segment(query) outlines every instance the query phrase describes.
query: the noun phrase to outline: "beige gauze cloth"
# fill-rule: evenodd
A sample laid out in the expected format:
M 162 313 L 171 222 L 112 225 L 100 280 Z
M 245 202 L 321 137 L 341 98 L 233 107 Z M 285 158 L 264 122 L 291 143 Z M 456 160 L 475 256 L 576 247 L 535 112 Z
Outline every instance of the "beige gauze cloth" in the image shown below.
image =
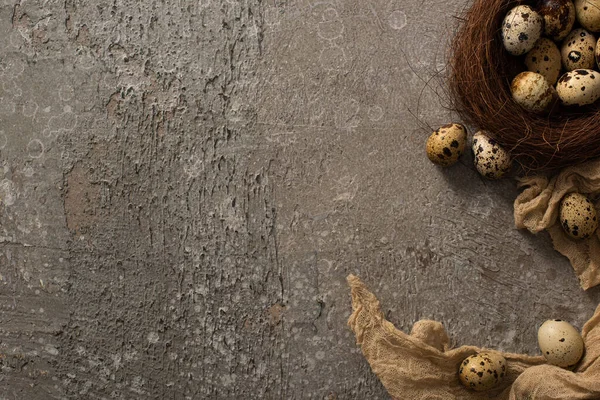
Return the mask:
M 588 239 L 577 241 L 570 239 L 563 230 L 558 218 L 560 202 L 564 195 L 575 191 L 590 196 L 593 201 L 600 193 L 600 161 L 593 161 L 564 169 L 557 175 L 551 178 L 544 176 L 535 176 L 519 178 L 518 187 L 524 189 L 514 202 L 514 217 L 516 227 L 520 229 L 526 228 L 534 234 L 544 230 L 548 231 L 552 239 L 554 248 L 569 259 L 578 277 L 581 287 L 586 290 L 600 283 L 600 244 L 599 231 Z
M 439 322 L 424 320 L 415 323 L 409 335 L 395 328 L 384 316 L 377 299 L 356 276 L 350 275 L 347 279 L 351 289 L 353 312 L 349 319 L 348 324 L 355 334 L 357 342 L 371 367 L 391 396 L 397 400 L 501 399 L 520 400 L 600 399 L 600 306 L 583 328 L 582 335 L 586 350 L 584 357 L 573 372 L 546 364 L 542 356 L 534 357 L 520 354 L 502 353 L 507 361 L 507 374 L 498 388 L 487 392 L 475 392 L 462 387 L 458 377 L 459 364 L 467 357 L 481 351 L 493 351 L 472 346 L 450 349 L 448 334 Z

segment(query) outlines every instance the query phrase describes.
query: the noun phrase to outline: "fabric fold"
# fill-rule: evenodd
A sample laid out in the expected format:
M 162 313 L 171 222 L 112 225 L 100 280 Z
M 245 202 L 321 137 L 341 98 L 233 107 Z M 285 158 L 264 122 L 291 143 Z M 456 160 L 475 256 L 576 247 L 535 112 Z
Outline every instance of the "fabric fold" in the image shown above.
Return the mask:
M 598 232 L 588 239 L 577 241 L 570 238 L 563 230 L 558 220 L 560 201 L 567 193 L 576 192 L 588 195 L 594 201 L 600 194 L 600 161 L 593 161 L 567 168 L 554 177 L 534 176 L 520 178 L 517 185 L 523 190 L 514 202 L 514 214 L 515 224 L 518 229 L 525 229 L 535 234 L 547 229 L 551 237 L 554 248 L 560 253 L 567 257 L 573 267 L 583 289 L 587 289 L 600 284 L 600 239 Z
M 600 306 L 582 329 L 582 335 L 586 348 L 585 356 L 573 372 L 546 364 L 543 356 L 530 356 L 521 354 L 501 353 L 507 360 L 508 373 L 498 388 L 484 393 L 473 392 L 463 387 L 458 380 L 458 365 L 467 357 L 480 351 L 497 352 L 493 350 L 472 346 L 464 346 L 454 349 L 450 348 L 447 332 L 439 322 L 424 320 L 415 323 L 410 335 L 395 328 L 393 324 L 386 320 L 377 299 L 357 276 L 351 275 L 346 278 L 351 289 L 353 311 L 348 322 L 366 359 L 391 396 L 397 400 L 466 399 L 550 400 L 557 399 L 600 399 Z

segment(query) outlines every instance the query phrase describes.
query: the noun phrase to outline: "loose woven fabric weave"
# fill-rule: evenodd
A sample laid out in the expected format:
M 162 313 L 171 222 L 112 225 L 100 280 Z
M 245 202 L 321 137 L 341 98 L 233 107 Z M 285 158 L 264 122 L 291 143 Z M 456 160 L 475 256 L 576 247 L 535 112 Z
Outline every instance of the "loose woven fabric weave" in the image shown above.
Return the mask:
M 569 259 L 584 290 L 600 284 L 600 237 L 598 232 L 588 239 L 578 241 L 570 239 L 564 232 L 558 220 L 560 202 L 565 194 L 576 191 L 587 195 L 593 200 L 600 195 L 600 161 L 593 161 L 566 168 L 551 179 L 543 175 L 520 178 L 519 187 L 525 190 L 515 199 L 514 208 L 515 226 L 520 229 L 527 229 L 534 234 L 547 229 L 552 239 L 554 248 Z
M 442 325 L 436 321 L 422 320 L 414 324 L 410 335 L 398 330 L 384 317 L 377 299 L 356 276 L 350 275 L 347 279 L 351 289 L 353 312 L 349 319 L 348 324 L 355 334 L 357 342 L 371 367 L 391 396 L 397 400 L 503 399 L 517 400 L 600 399 L 600 306 L 583 328 L 582 333 L 586 350 L 584 357 L 573 372 L 546 364 L 542 356 L 534 357 L 520 354 L 502 353 L 507 361 L 508 373 L 497 389 L 483 393 L 472 392 L 461 385 L 458 378 L 458 366 L 463 359 L 484 349 L 472 346 L 449 349 L 449 337 Z

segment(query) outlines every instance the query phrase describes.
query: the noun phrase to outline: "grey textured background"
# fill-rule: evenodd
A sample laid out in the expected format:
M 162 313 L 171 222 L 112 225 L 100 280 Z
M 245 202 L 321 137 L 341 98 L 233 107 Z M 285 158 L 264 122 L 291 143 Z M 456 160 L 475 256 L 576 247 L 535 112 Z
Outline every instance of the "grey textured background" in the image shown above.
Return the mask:
M 566 318 L 580 327 L 597 305 L 600 291 L 581 291 L 567 261 L 553 251 L 547 235 L 536 237 L 514 230 L 511 205 L 517 193 L 513 180 L 492 183 L 479 179 L 468 156 L 448 171 L 431 165 L 423 152 L 429 127 L 455 120 L 442 89 L 447 45 L 466 0 L 379 0 L 287 1 L 273 0 L 0 0 L 0 399 L 384 399 L 388 397 L 362 357 L 346 324 L 351 309 L 345 278 L 350 272 L 360 276 L 380 298 L 390 320 L 405 330 L 421 317 L 443 321 L 456 345 L 471 344 L 536 354 L 536 328 L 545 318 Z

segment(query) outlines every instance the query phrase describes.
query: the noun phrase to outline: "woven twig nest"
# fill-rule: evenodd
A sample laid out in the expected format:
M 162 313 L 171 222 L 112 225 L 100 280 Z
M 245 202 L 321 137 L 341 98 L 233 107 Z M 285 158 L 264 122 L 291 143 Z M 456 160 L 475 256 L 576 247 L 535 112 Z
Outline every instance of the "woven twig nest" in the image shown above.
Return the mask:
M 523 4 L 536 8 L 536 1 L 484 0 L 476 0 L 467 14 L 453 41 L 450 63 L 451 69 L 449 86 L 455 102 L 455 108 L 467 122 L 486 131 L 505 148 L 510 151 L 515 161 L 527 171 L 545 171 L 556 170 L 591 159 L 600 157 L 600 101 L 586 107 L 566 107 L 557 105 L 547 114 L 541 115 L 528 112 L 515 103 L 510 93 L 510 83 L 515 76 L 526 69 L 522 57 L 511 56 L 504 48 L 500 32 L 503 18 L 512 7 Z

